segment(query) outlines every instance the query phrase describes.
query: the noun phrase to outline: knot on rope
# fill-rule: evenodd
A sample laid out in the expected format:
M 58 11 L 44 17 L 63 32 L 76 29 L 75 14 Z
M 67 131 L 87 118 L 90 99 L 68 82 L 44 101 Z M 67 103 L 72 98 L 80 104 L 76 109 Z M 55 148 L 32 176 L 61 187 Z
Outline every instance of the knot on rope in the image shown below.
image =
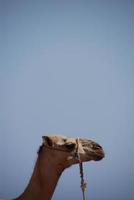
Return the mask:
M 86 182 L 82 182 L 84 183 L 81 183 L 81 189 L 84 191 L 86 191 L 87 187 L 87 183 Z

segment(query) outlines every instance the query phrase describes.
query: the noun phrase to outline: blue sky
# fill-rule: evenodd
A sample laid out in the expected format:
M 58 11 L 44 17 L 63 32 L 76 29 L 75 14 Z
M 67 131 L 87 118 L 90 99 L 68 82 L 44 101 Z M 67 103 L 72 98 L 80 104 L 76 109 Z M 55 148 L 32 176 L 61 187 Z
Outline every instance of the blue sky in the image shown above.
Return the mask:
M 92 200 L 130 200 L 134 199 L 134 192 L 133 188 L 134 182 L 134 159 L 132 155 L 134 148 L 133 142 L 134 140 L 134 108 L 133 104 L 134 100 L 134 26 L 133 22 L 134 16 L 134 2 L 129 0 L 127 1 L 122 0 L 112 1 L 107 0 L 71 1 L 11 0 L 0 0 L 1 43 L 2 51 L 0 71 L 0 88 L 1 92 L 0 105 L 0 134 L 1 138 L 0 143 L 0 196 L 6 199 L 12 198 L 20 194 L 26 186 L 31 175 L 36 158 L 36 152 L 41 142 L 41 136 L 46 133 L 54 133 L 88 138 L 93 139 L 98 142 L 104 147 L 106 154 L 106 158 L 100 162 L 85 163 L 85 175 L 89 186 L 87 193 L 88 197 Z M 80 199 L 79 178 L 78 165 L 66 170 L 61 178 L 53 198 L 55 200 L 62 199 L 66 200 L 68 194 L 68 199 Z

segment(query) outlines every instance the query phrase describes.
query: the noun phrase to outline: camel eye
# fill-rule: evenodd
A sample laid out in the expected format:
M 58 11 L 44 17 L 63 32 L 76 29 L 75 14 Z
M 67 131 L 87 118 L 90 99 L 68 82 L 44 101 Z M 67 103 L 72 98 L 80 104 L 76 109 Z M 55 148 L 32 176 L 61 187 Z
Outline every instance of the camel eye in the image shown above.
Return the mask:
M 69 150 L 73 150 L 75 148 L 75 144 L 73 143 L 68 143 L 64 146 Z

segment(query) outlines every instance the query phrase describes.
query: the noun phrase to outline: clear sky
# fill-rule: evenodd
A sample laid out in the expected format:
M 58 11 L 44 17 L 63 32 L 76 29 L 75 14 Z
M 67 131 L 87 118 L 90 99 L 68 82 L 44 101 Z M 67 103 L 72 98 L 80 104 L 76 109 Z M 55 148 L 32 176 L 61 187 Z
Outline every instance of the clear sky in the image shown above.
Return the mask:
M 0 196 L 6 199 L 10 199 L 20 194 L 26 186 L 31 175 L 36 158 L 36 152 L 41 142 L 41 136 L 46 133 L 57 133 L 75 137 L 78 136 L 93 139 L 99 143 L 104 147 L 106 154 L 106 158 L 99 162 L 85 163 L 85 174 L 88 185 L 87 195 L 90 200 L 134 200 L 134 158 L 133 154 L 134 150 L 134 1 L 128 0 L 88 0 L 78 1 L 71 0 L 67 1 L 61 0 L 0 0 L 1 59 L 0 70 L 0 155 Z M 53 199 L 56 200 L 62 199 L 67 200 L 81 199 L 81 192 L 79 188 L 79 178 L 78 167 L 74 166 L 66 171 L 61 178 L 55 192 Z

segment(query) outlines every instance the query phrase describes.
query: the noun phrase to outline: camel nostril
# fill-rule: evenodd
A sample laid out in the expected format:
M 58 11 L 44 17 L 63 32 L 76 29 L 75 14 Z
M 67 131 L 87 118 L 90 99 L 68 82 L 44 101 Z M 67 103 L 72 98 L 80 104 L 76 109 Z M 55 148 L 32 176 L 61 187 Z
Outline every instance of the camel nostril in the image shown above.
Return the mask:
M 97 143 L 97 148 L 102 149 L 102 147 L 98 144 Z
M 102 150 L 102 147 L 98 144 L 94 144 L 93 147 L 94 150 L 98 150 L 96 149 L 101 150 Z

